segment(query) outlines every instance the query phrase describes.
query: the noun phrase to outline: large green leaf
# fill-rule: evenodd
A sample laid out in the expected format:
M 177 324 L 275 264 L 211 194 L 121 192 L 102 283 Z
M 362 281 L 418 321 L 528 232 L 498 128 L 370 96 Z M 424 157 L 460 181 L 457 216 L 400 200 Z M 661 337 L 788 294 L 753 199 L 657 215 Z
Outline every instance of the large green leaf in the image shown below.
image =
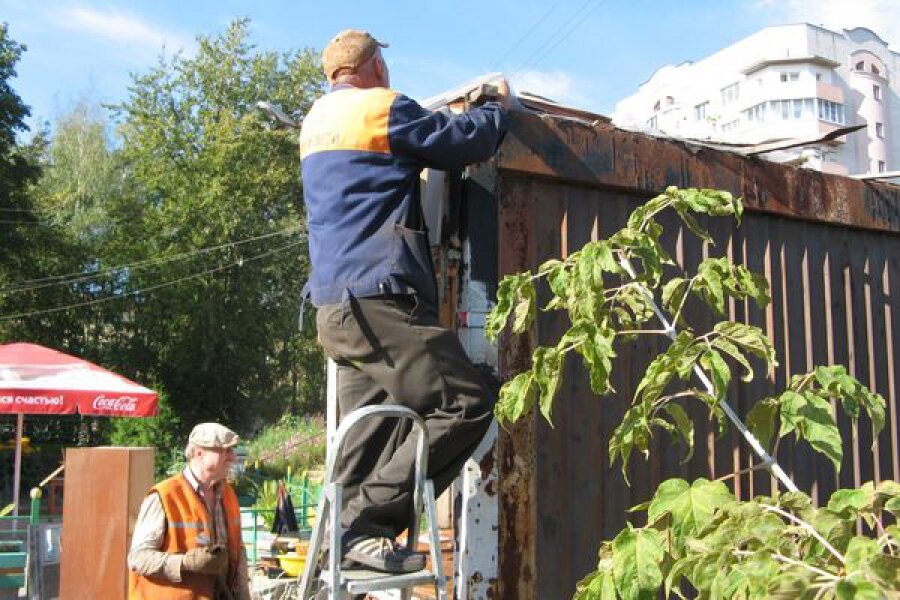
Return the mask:
M 531 326 L 537 314 L 537 305 L 536 294 L 532 279 L 528 277 L 521 282 L 517 290 L 517 298 L 514 312 L 513 333 L 521 333 Z
M 720 354 L 716 350 L 710 349 L 703 353 L 700 358 L 700 363 L 702 367 L 712 375 L 712 381 L 716 398 L 721 401 L 725 399 L 730 381 L 731 377 L 731 371 L 727 364 Z
M 638 385 L 635 392 L 634 401 L 653 401 L 660 397 L 667 386 L 678 373 L 678 369 L 682 368 L 682 363 L 687 363 L 689 372 L 691 362 L 696 359 L 702 349 L 693 348 L 695 339 L 689 332 L 681 331 L 664 353 L 657 356 L 648 367 L 644 376 Z
M 652 600 L 656 598 L 659 590 L 663 583 L 661 564 L 665 553 L 660 532 L 654 529 L 635 529 L 629 525 L 613 540 L 613 569 L 616 588 L 624 600 Z
M 714 331 L 727 339 L 743 351 L 748 352 L 766 361 L 768 370 L 776 365 L 774 348 L 771 342 L 760 328 L 731 321 L 718 322 L 714 327 Z
M 497 418 L 501 424 L 506 421 L 515 422 L 524 414 L 530 411 L 534 405 L 537 392 L 533 374 L 530 370 L 516 376 L 502 386 L 497 403 L 494 410 Z
M 735 500 L 723 482 L 710 481 L 700 477 L 691 484 L 681 479 L 670 479 L 660 484 L 648 509 L 648 519 L 652 522 L 661 514 L 667 512 L 672 515 L 672 529 L 679 547 L 683 546 L 687 538 L 693 535 L 709 521 L 715 511 Z
M 838 582 L 835 587 L 835 594 L 834 598 L 837 600 L 885 600 L 890 597 L 886 595 L 887 590 L 883 589 L 878 585 L 865 579 L 862 575 L 854 574 Z
M 576 590 L 573 600 L 617 600 L 617 596 L 612 569 L 611 561 L 607 561 L 610 563 L 608 568 L 601 568 L 582 579 L 576 586 Z
M 752 367 L 744 354 L 739 348 L 725 337 L 719 336 L 712 341 L 713 348 L 723 352 L 738 362 L 743 368 L 742 381 L 747 382 L 752 381 L 754 374 Z
M 788 390 L 779 397 L 781 421 L 779 436 L 783 436 L 792 431 L 796 434 L 798 439 L 804 439 L 816 450 L 826 455 L 834 464 L 836 468 L 840 467 L 843 451 L 841 438 L 835 422 L 830 403 L 823 398 L 813 393 L 807 392 L 801 394 Z
M 622 459 L 622 472 L 627 483 L 627 465 L 633 450 L 638 449 L 646 456 L 648 452 L 651 433 L 647 407 L 643 404 L 638 404 L 630 408 L 625 414 L 621 422 L 614 431 L 608 447 L 610 464 L 613 464 L 619 455 Z
M 505 326 L 512 311 L 518 288 L 521 284 L 521 275 L 507 275 L 501 281 L 498 288 L 496 303 L 486 318 L 485 327 L 485 334 L 488 340 L 492 341 L 496 341 L 500 333 Z
M 871 558 L 868 563 L 866 575 L 871 579 L 875 581 L 887 591 L 900 592 L 900 557 L 886 554 L 881 554 Z
M 873 498 L 873 494 L 871 490 L 859 489 L 839 489 L 834 492 L 828 502 L 827 508 L 832 511 L 839 514 L 851 516 L 855 519 L 859 512 L 872 503 Z
M 537 348 L 533 355 L 533 367 L 534 381 L 538 387 L 539 393 L 539 404 L 540 410 L 546 421 L 552 425 L 551 415 L 553 402 L 561 380 L 564 363 L 562 353 L 555 347 L 542 347 Z

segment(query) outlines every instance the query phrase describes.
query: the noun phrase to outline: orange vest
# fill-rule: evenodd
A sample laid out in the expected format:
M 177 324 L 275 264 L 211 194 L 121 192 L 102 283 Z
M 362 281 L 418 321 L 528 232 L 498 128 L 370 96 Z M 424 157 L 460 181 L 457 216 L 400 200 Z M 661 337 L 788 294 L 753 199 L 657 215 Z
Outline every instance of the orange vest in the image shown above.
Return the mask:
M 179 474 L 156 485 L 150 492 L 159 494 L 166 517 L 166 532 L 160 550 L 167 553 L 185 554 L 189 549 L 198 547 L 197 538 L 203 532 L 208 539 L 213 539 L 214 522 L 203 501 L 183 475 Z M 129 578 L 129 600 L 214 600 L 215 590 L 215 577 L 183 571 L 180 583 L 166 581 L 159 578 L 139 575 L 132 571 Z M 241 535 L 240 509 L 235 491 L 227 482 L 222 482 L 222 499 L 227 526 L 229 567 L 227 579 L 230 588 L 234 590 L 242 542 Z

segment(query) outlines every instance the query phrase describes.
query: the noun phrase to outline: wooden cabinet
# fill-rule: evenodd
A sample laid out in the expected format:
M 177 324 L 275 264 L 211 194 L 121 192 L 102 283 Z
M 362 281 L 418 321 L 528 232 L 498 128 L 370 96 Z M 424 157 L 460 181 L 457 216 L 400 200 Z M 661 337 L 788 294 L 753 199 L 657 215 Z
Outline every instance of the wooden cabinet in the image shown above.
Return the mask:
M 140 504 L 154 483 L 154 448 L 99 447 L 66 449 L 66 460 L 61 551 L 60 598 L 67 600 L 124 600 L 127 596 L 128 573 L 127 554 Z

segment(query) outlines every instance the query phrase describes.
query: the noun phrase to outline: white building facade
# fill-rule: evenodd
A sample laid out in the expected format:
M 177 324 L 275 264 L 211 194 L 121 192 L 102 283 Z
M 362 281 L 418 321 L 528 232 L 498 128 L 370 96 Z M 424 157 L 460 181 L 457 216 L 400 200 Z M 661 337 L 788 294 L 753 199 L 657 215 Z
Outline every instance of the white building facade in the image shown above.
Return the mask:
M 858 28 L 839 33 L 807 24 L 768 27 L 699 61 L 661 68 L 632 95 L 618 102 L 612 119 L 619 127 L 655 131 L 676 137 L 746 144 L 754 144 L 789 138 L 804 138 L 823 135 L 843 126 L 866 124 L 866 128 L 824 145 L 811 145 L 768 156 L 777 160 L 792 160 L 807 167 L 838 174 L 867 174 L 900 170 L 900 56 L 870 29 Z

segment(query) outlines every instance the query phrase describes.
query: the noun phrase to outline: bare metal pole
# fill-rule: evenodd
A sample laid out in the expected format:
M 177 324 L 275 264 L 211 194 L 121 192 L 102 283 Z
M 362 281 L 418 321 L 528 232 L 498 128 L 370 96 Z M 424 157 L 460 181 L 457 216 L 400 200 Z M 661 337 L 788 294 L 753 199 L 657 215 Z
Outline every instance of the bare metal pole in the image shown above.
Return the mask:
M 721 401 L 720 405 L 728 418 L 740 432 L 749 445 L 760 458 L 763 464 L 788 491 L 795 492 L 799 489 L 776 461 L 763 447 L 757 438 L 753 435 L 726 401 Z M 676 328 L 668 320 L 657 304 L 654 297 L 644 286 L 639 284 L 640 291 L 650 303 L 653 310 L 663 326 L 667 336 L 674 340 L 677 334 Z M 715 391 L 711 382 L 706 374 L 699 365 L 695 364 L 694 371 L 709 394 L 714 395 Z M 622 258 L 620 263 L 626 272 L 632 279 L 636 279 L 636 274 L 628 258 Z
M 21 470 L 21 450 L 24 422 L 24 415 L 21 413 L 17 413 L 17 423 L 15 447 L 14 462 L 13 502 L 13 516 L 18 516 L 19 512 L 19 501 Z

